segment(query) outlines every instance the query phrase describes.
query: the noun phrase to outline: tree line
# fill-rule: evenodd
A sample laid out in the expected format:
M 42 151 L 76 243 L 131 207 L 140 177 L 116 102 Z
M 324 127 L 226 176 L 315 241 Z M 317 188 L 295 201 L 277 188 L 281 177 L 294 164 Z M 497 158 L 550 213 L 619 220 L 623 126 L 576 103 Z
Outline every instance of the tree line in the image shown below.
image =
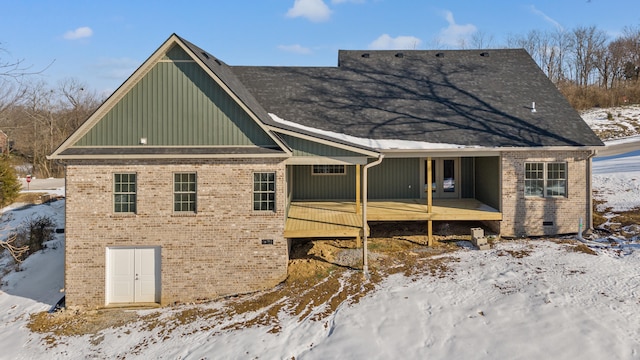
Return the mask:
M 620 35 L 611 40 L 604 31 L 592 26 L 587 27 L 578 27 L 570 31 L 558 29 L 554 31 L 542 31 L 534 30 L 524 35 L 510 36 L 507 41 L 507 47 L 525 48 L 552 82 L 562 91 L 574 108 L 579 110 L 594 107 L 607 107 L 640 102 L 640 27 L 626 27 Z
M 63 80 L 52 86 L 43 81 L 30 82 L 21 77 L 20 79 L 0 79 L 1 92 L 0 97 L 0 129 L 9 136 L 10 144 L 8 151 L 16 164 L 27 164 L 31 166 L 21 171 L 42 178 L 64 176 L 64 171 L 62 164 L 46 159 L 58 146 L 94 112 L 102 100 L 96 93 L 78 80 L 73 78 Z
M 505 45 L 493 46 L 492 38 L 478 31 L 468 43 L 460 43 L 459 48 L 524 48 L 533 58 L 548 77 L 567 98 L 573 107 L 579 110 L 597 106 L 604 107 L 640 103 L 640 27 L 628 27 L 618 36 L 612 39 L 603 31 L 592 25 L 568 30 L 543 31 L 533 30 L 525 34 L 508 36 Z M 32 166 L 33 175 L 40 177 L 58 177 L 63 175 L 63 168 L 61 164 L 47 160 L 47 156 L 76 129 L 84 122 L 103 100 L 97 93 L 77 79 L 66 79 L 52 86 L 37 78 L 38 72 L 33 72 L 20 61 L 8 61 L 1 55 L 6 54 L 0 43 L 0 129 L 9 135 L 12 141 L 11 154 Z

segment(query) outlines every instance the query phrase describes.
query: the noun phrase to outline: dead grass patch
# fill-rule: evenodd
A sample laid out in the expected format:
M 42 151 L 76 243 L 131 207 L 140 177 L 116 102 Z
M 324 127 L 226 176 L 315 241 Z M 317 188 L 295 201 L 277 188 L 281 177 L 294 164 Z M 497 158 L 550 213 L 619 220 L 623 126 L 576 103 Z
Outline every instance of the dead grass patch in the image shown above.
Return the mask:
M 620 212 L 616 213 L 615 222 L 620 224 L 623 228 L 624 227 L 632 225 L 640 224 L 640 208 L 635 208 L 628 211 Z
M 511 256 L 515 258 L 523 258 L 528 256 L 531 254 L 531 250 L 527 250 L 523 249 L 524 250 L 501 250 L 496 254 L 499 256 L 507 256 L 507 255 Z
M 598 208 L 606 202 L 602 200 L 593 199 L 592 219 L 594 228 L 597 228 L 602 226 L 608 222 L 608 218 L 604 215 L 611 212 L 610 206 L 602 211 L 598 211 Z
M 590 255 L 599 255 L 589 247 L 583 243 L 577 240 L 573 239 L 550 239 L 550 240 L 563 245 L 565 250 L 572 252 L 582 253 Z
M 60 338 L 66 336 L 77 336 L 89 334 L 95 335 L 105 329 L 115 327 L 121 327 L 129 323 L 138 319 L 137 313 L 130 311 L 111 309 L 97 311 L 79 312 L 71 310 L 66 310 L 50 314 L 46 312 L 35 313 L 31 315 L 30 320 L 26 326 L 33 332 L 40 333 L 46 333 L 45 341 L 48 346 L 55 346 Z
M 590 255 L 597 255 L 597 253 L 590 248 L 584 244 L 580 243 L 579 243 L 572 246 L 568 246 L 567 249 L 568 251 L 582 253 Z
M 40 192 L 22 192 L 24 193 L 20 193 L 14 202 L 19 203 L 23 203 L 34 204 L 39 203 L 42 196 L 47 194 L 48 193 Z

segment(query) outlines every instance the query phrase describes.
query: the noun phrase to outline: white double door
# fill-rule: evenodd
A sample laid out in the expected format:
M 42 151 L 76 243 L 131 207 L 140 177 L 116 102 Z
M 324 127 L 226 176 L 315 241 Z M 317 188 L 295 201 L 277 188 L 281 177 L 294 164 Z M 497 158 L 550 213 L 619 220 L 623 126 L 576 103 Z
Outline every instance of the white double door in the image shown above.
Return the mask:
M 433 198 L 459 198 L 459 158 L 436 158 L 431 160 L 431 182 Z M 427 159 L 424 160 L 422 167 L 424 168 L 423 177 L 426 191 L 428 175 Z M 426 198 L 426 194 L 422 196 Z
M 108 265 L 107 278 L 107 294 L 108 299 L 107 303 L 126 303 L 159 302 L 160 278 L 160 248 L 154 247 L 143 248 L 107 248 Z

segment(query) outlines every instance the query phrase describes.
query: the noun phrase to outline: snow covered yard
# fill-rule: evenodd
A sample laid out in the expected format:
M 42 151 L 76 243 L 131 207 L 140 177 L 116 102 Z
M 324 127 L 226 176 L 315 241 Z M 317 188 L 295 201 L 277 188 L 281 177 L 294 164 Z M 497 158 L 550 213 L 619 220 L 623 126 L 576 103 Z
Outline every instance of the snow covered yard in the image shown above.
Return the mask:
M 610 108 L 596 108 L 584 111 L 581 114 L 582 117 L 593 130 L 599 135 L 601 139 L 606 140 L 617 138 L 633 136 L 640 134 L 640 105 L 629 105 Z
M 625 231 L 609 234 L 598 231 L 586 241 L 589 246 L 569 238 L 498 241 L 487 251 L 474 250 L 466 240 L 445 242 L 433 250 L 405 240 L 372 239 L 371 282 L 363 282 L 360 272 L 337 264 L 341 247 L 327 241 L 303 249 L 306 255 L 291 262 L 291 279 L 274 290 L 198 304 L 182 304 L 160 309 L 136 310 L 65 311 L 51 315 L 45 312 L 59 299 L 63 284 L 64 234 L 59 234 L 46 250 L 29 257 L 17 272 L 11 272 L 0 280 L 0 358 L 23 359 L 43 358 L 280 359 L 372 358 L 497 359 L 635 359 L 640 356 L 640 228 L 637 223 Z M 640 154 L 594 160 L 594 187 L 600 210 L 609 209 L 609 226 L 620 216 L 640 210 Z M 4 208 L 3 225 L 7 228 L 16 227 L 27 215 L 46 213 L 55 218 L 59 228 L 64 226 L 64 200 L 42 205 Z M 617 110 L 609 110 L 614 120 L 638 117 L 633 106 L 630 113 L 617 114 Z M 13 270 L 6 255 L 0 258 L 0 270 Z M 596 114 L 592 123 L 610 121 L 606 111 Z
M 157 358 L 171 359 L 256 358 L 264 359 L 389 358 L 484 359 L 507 358 L 534 359 L 542 358 L 565 359 L 632 359 L 640 356 L 640 317 L 638 313 L 640 277 L 640 251 L 625 253 L 602 248 L 593 253 L 586 247 L 569 240 L 518 240 L 497 242 L 490 251 L 473 250 L 465 241 L 450 246 L 459 248 L 436 255 L 415 251 L 411 267 L 374 262 L 379 278 L 373 277 L 373 291 L 358 285 L 362 279 L 358 271 L 330 266 L 324 277 L 310 276 L 306 282 L 308 295 L 298 299 L 287 283 L 277 290 L 201 304 L 185 304 L 163 309 L 134 311 L 112 310 L 83 313 L 65 312 L 55 315 L 39 314 L 90 330 L 85 335 L 67 336 L 55 326 L 45 333 L 30 332 L 25 328 L 31 312 L 43 310 L 48 306 L 27 296 L 4 294 L 3 309 L 12 307 L 8 315 L 3 315 L 3 353 L 15 358 L 32 358 L 46 355 L 50 358 Z M 85 324 L 101 317 L 106 323 L 92 329 Z M 366 296 L 357 299 L 358 291 L 367 292 Z M 334 280 L 339 286 L 325 286 Z M 24 273 L 31 273 L 34 269 L 28 266 Z

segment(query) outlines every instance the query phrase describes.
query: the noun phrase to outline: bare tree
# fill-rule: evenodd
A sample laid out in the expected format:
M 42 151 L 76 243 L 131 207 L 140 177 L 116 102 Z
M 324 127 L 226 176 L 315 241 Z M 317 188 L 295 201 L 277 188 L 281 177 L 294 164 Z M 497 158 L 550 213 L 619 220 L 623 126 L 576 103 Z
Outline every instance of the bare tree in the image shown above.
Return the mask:
M 55 102 L 55 91 L 45 83 L 41 81 L 30 85 L 23 106 L 26 121 L 21 124 L 22 138 L 18 146 L 22 152 L 31 162 L 40 175 L 46 177 L 52 176 L 52 164 L 46 158 L 53 148 L 56 143 L 55 132 L 56 127 L 54 114 L 56 113 Z
M 494 39 L 493 35 L 488 35 L 482 31 L 477 31 L 472 34 L 470 41 L 470 47 L 476 49 L 486 49 L 492 47 Z
M 0 248 L 7 250 L 13 258 L 16 263 L 21 264 L 29 250 L 29 245 L 18 245 L 17 242 L 18 237 L 17 234 L 12 234 L 5 240 L 0 242 Z
M 603 51 L 607 40 L 606 34 L 602 30 L 597 30 L 595 26 L 589 27 L 579 27 L 573 30 L 572 35 L 573 68 L 575 72 L 575 80 L 578 86 L 585 87 L 592 82 L 592 76 L 596 67 L 598 53 Z
M 612 67 L 613 59 L 609 50 L 608 47 L 603 47 L 596 50 L 594 54 L 594 67 L 597 69 L 599 77 L 599 86 L 605 89 L 609 88 L 610 81 L 612 74 L 613 69 Z
M 555 48 L 555 53 L 554 64 L 555 70 L 553 71 L 554 77 L 550 79 L 555 82 L 559 82 L 569 78 L 567 75 L 568 71 L 567 64 L 567 58 L 570 51 L 571 43 L 571 39 L 570 34 L 562 29 L 556 29 L 551 35 L 553 39 L 553 43 Z
M 96 92 L 88 89 L 86 84 L 81 83 L 77 78 L 66 78 L 59 82 L 58 85 L 60 108 L 58 127 L 59 132 L 62 139 L 66 138 L 82 124 L 100 104 L 100 100 Z
M 19 102 L 21 98 L 25 95 L 26 89 L 20 81 L 22 77 L 26 75 L 30 67 L 23 66 L 23 60 L 18 60 L 8 59 L 9 55 L 8 51 L 0 46 L 0 126 L 4 126 L 4 121 L 3 113 L 10 107 Z
M 87 89 L 78 79 L 68 78 L 59 82 L 55 88 L 42 81 L 29 84 L 24 97 L 18 105 L 12 107 L 7 116 L 6 124 L 12 129 L 12 136 L 15 141 L 15 151 L 31 163 L 38 176 L 48 177 L 53 176 L 60 176 L 63 170 L 60 164 L 46 159 L 47 155 L 51 154 L 57 146 L 82 124 L 99 105 L 99 99 L 95 92 Z

